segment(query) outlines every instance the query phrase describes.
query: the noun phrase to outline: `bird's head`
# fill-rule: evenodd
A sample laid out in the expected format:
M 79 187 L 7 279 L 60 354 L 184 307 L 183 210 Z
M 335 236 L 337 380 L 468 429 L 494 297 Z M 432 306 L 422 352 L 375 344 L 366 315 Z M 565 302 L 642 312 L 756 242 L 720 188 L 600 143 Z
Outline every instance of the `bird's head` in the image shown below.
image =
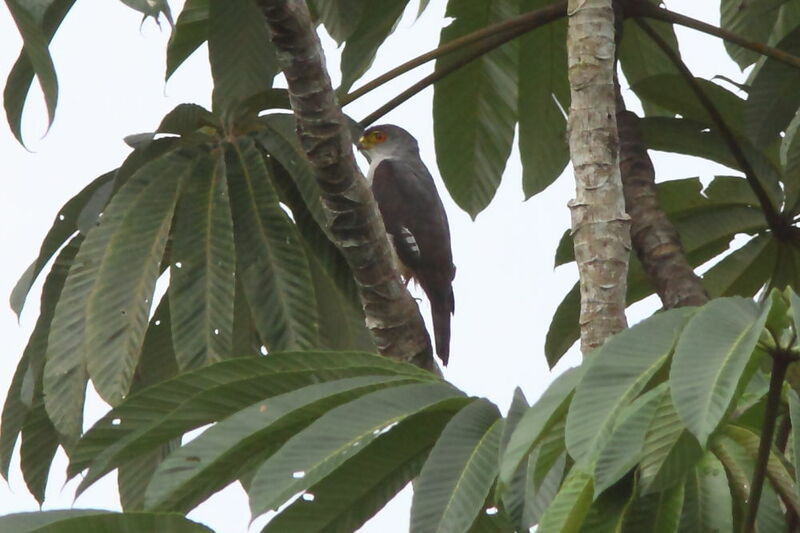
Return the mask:
M 415 138 L 403 128 L 393 125 L 379 125 L 368 128 L 359 140 L 358 143 L 359 150 L 363 153 L 368 160 L 381 159 L 388 157 L 401 155 L 405 153 L 418 153 L 418 144 Z

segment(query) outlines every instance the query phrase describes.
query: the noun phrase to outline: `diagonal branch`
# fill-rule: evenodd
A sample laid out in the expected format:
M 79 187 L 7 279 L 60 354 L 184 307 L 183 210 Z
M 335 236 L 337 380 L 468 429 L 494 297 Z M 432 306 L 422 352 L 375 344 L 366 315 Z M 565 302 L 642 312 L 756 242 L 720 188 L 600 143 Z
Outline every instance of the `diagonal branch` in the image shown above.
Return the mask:
M 288 86 L 290 103 L 296 117 L 298 136 L 315 171 L 333 240 L 350 266 L 359 289 L 368 327 L 381 353 L 392 358 L 410 362 L 427 369 L 438 370 L 433 360 L 430 340 L 415 301 L 400 281 L 384 226 L 370 189 L 355 163 L 351 136 L 344 116 L 335 98 L 318 37 L 313 27 L 306 4 L 301 0 L 258 0 L 258 4 L 268 24 Z
M 680 57 L 676 55 L 664 40 L 644 21 L 636 18 L 636 22 L 674 64 L 712 120 L 716 129 L 720 134 L 758 200 L 761 209 L 770 228 L 777 234 L 785 233 L 786 224 L 781 217 L 758 178 L 753 168 L 738 142 L 735 135 L 725 122 L 715 105 L 703 90 Z
M 658 200 L 654 168 L 643 141 L 638 116 L 627 110 L 616 83 L 617 101 L 617 124 L 620 143 L 620 169 L 627 212 L 631 218 L 631 239 L 633 247 L 664 307 L 668 309 L 685 306 L 702 305 L 708 301 L 708 296 L 702 285 L 701 279 L 696 275 L 687 260 L 677 230 L 662 209 Z

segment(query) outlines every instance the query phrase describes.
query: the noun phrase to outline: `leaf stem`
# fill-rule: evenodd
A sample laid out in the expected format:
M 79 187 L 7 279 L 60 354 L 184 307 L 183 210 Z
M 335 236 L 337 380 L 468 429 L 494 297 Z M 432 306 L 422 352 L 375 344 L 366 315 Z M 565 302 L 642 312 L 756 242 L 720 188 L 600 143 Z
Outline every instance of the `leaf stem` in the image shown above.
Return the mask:
M 771 354 L 773 358 L 773 367 L 767 396 L 758 452 L 755 464 L 746 514 L 742 526 L 742 533 L 754 533 L 756 517 L 763 488 L 778 411 L 783 383 L 790 360 L 780 351 L 776 351 Z
M 420 55 L 388 71 L 348 94 L 340 98 L 340 105 L 344 106 L 386 83 L 419 66 L 450 53 L 464 49 L 471 45 L 486 39 L 496 40 L 510 34 L 508 38 L 492 46 L 487 51 L 544 24 L 566 16 L 566 1 L 562 0 L 544 8 L 522 14 L 517 16 L 475 31 L 448 42 L 430 51 Z
M 687 27 L 719 38 L 759 54 L 782 62 L 796 68 L 800 68 L 800 57 L 788 53 L 782 50 L 760 43 L 750 41 L 728 30 L 723 29 L 690 17 L 658 7 L 648 2 L 628 1 L 625 6 L 625 13 L 629 16 L 650 18 Z
M 734 133 L 727 125 L 716 106 L 705 93 L 681 58 L 669 46 L 658 33 L 654 31 L 648 23 L 641 19 L 636 19 L 636 22 L 674 64 L 709 115 L 715 127 L 722 137 L 732 155 L 758 200 L 762 211 L 771 230 L 778 234 L 784 234 L 786 225 L 777 211 L 738 142 Z

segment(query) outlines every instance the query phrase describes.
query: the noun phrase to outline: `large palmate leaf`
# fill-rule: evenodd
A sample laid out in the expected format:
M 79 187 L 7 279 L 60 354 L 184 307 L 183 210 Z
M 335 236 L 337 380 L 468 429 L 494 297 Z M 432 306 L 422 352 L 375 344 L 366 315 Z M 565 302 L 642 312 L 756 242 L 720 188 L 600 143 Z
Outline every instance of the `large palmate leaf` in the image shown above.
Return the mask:
M 266 358 L 239 358 L 229 360 L 183 374 L 133 395 L 125 402 L 102 418 L 83 438 L 72 453 L 68 473 L 71 477 L 88 467 L 89 471 L 84 478 L 82 486 L 87 486 L 131 457 L 151 450 L 186 432 L 209 423 L 220 420 L 260 400 L 315 383 L 328 380 L 369 375 L 393 375 L 398 374 L 429 377 L 428 373 L 411 366 L 396 363 L 376 355 L 346 352 L 303 352 L 298 354 L 271 354 Z
M 411 383 L 417 380 L 404 376 L 364 376 L 312 385 L 260 401 L 221 421 L 171 455 L 159 467 L 146 493 L 146 508 L 154 510 L 186 512 L 204 500 L 211 492 L 219 490 L 273 454 L 292 436 L 334 407 L 374 390 Z
M 702 307 L 690 320 L 679 339 L 670 371 L 670 385 L 675 408 L 689 431 L 705 446 L 709 436 L 716 428 L 733 399 L 741 377 L 762 332 L 767 316 L 767 309 L 761 313 L 751 299 L 735 298 L 716 299 Z
M 567 75 L 566 38 L 566 20 L 559 20 L 543 26 L 525 34 L 519 39 L 519 97 L 518 101 L 519 115 L 519 149 L 523 167 L 523 188 L 526 198 L 543 190 L 561 174 L 569 159 L 564 110 L 569 109 L 570 94 Z M 549 0 L 524 0 L 519 8 L 524 13 L 552 4 Z
M 237 268 L 240 274 L 256 328 L 268 350 L 306 349 L 316 345 L 318 332 L 314 293 L 307 258 L 295 226 L 279 205 L 277 194 L 272 185 L 262 156 L 251 139 L 246 138 L 226 147 L 226 162 L 236 238 Z
M 209 0 L 208 33 L 209 59 L 214 85 L 213 97 L 215 109 L 229 112 L 249 98 L 270 87 L 275 74 L 279 71 L 274 49 L 271 44 L 268 30 L 261 13 L 253 0 Z
M 444 383 L 406 385 L 370 393 L 328 412 L 302 431 L 290 439 L 257 470 L 249 491 L 250 507 L 254 516 L 276 508 L 294 495 L 305 490 L 334 470 L 348 459 L 359 453 L 364 447 L 397 422 L 422 411 L 452 408 L 470 402 L 458 390 Z
M 736 0 L 721 0 L 720 5 L 720 26 L 725 29 L 752 42 L 767 43 L 775 25 L 782 5 L 787 0 L 762 0 L 751 2 L 743 2 Z M 728 42 L 724 41 L 726 50 L 732 59 L 743 69 L 757 61 L 760 57 L 758 53 Z
M 17 533 L 82 533 L 90 531 L 94 533 L 139 533 L 143 532 L 176 533 L 213 533 L 209 528 L 201 524 L 191 521 L 180 515 L 172 513 L 113 513 L 101 510 L 81 510 L 50 511 L 12 514 L 0 517 L 0 530 Z
M 231 356 L 235 287 L 235 253 L 233 227 L 223 155 L 221 150 L 216 150 L 198 162 L 187 183 L 177 208 L 171 256 L 169 298 L 172 331 L 178 365 L 182 369 L 195 368 Z
M 458 205 L 474 217 L 488 205 L 496 192 L 511 149 L 517 116 L 517 43 L 513 41 L 484 55 L 441 80 L 434 87 L 433 111 L 435 142 L 437 161 L 442 177 L 451 195 Z M 440 43 L 445 43 L 486 26 L 513 17 L 518 11 L 518 2 L 509 0 L 494 0 L 483 2 L 468 0 L 455 0 L 448 3 L 446 16 L 456 19 L 441 31 Z M 448 55 L 437 59 L 436 70 L 444 68 L 459 58 Z
M 45 405 L 56 428 L 65 436 L 73 438 L 80 434 L 84 392 L 87 376 L 87 359 L 92 358 L 91 366 L 98 390 L 105 398 L 116 403 L 129 388 L 146 327 L 154 283 L 157 276 L 180 177 L 191 170 L 192 162 L 189 154 L 172 152 L 145 165 L 131 177 L 114 197 L 95 228 L 90 231 L 77 254 L 56 307 L 49 334 L 44 376 Z
M 33 3 L 19 0 L 6 0 L 6 4 L 23 39 L 23 49 L 8 76 L 3 95 L 7 119 L 12 132 L 18 141 L 22 143 L 21 121 L 25 102 L 35 74 L 43 93 L 48 114 L 49 124 L 53 123 L 58 97 L 58 84 L 54 65 L 49 52 L 49 43 L 75 0 L 46 0 Z
M 87 219 L 92 225 L 108 200 L 114 183 L 115 172 L 109 172 L 97 178 L 62 206 L 55 218 L 51 227 L 41 244 L 37 258 L 26 270 L 16 284 L 10 296 L 10 306 L 19 318 L 28 294 L 33 284 L 51 257 L 75 232 L 85 225 L 80 223 Z
M 613 336 L 601 347 L 596 350 L 587 364 L 587 370 L 577 388 L 567 416 L 566 441 L 570 454 L 576 461 L 587 460 L 605 444 L 621 411 L 631 403 L 647 384 L 655 373 L 666 363 L 684 326 L 695 310 L 690 308 L 672 310 L 659 314 Z
M 198 48 L 208 39 L 208 32 L 209 0 L 187 0 L 172 29 L 166 52 L 166 68 L 165 79 L 169 79 L 181 64 Z
M 497 474 L 498 465 L 497 458 L 503 422 L 495 405 L 485 400 L 478 400 L 461 410 L 447 425 L 432 450 L 415 486 L 411 512 L 411 530 L 419 533 L 453 531 L 467 531 L 483 508 L 484 502 Z
M 298 499 L 269 522 L 262 533 L 349 533 L 358 529 L 418 474 L 443 426 L 452 416 L 452 412 L 446 411 L 422 412 L 408 418 L 367 445 L 362 452 L 347 461 L 335 471 L 313 485 Z
M 341 59 L 341 66 L 342 80 L 338 91 L 346 93 L 350 88 L 371 66 L 378 49 L 392 32 L 400 20 L 409 0 L 383 0 L 379 2 L 359 2 L 364 5 L 359 14 L 359 9 L 354 13 L 347 13 L 347 17 L 357 22 L 345 44 Z M 322 0 L 325 4 L 341 4 L 342 2 L 333 2 Z

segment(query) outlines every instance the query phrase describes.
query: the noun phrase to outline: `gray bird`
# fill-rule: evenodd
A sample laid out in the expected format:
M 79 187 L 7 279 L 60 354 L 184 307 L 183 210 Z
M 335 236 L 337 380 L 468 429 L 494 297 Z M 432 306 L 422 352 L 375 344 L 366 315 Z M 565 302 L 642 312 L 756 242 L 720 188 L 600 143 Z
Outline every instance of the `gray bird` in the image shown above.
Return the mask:
M 436 352 L 444 364 L 449 362 L 450 322 L 454 309 L 454 297 L 452 285 L 456 270 L 453 264 L 448 220 L 442 203 L 430 173 L 420 158 L 417 140 L 404 129 L 394 125 L 379 125 L 367 129 L 359 140 L 359 148 L 371 164 L 367 176 L 400 264 L 399 268 L 406 282 L 412 278 L 420 284 L 430 302 L 432 314 Z

